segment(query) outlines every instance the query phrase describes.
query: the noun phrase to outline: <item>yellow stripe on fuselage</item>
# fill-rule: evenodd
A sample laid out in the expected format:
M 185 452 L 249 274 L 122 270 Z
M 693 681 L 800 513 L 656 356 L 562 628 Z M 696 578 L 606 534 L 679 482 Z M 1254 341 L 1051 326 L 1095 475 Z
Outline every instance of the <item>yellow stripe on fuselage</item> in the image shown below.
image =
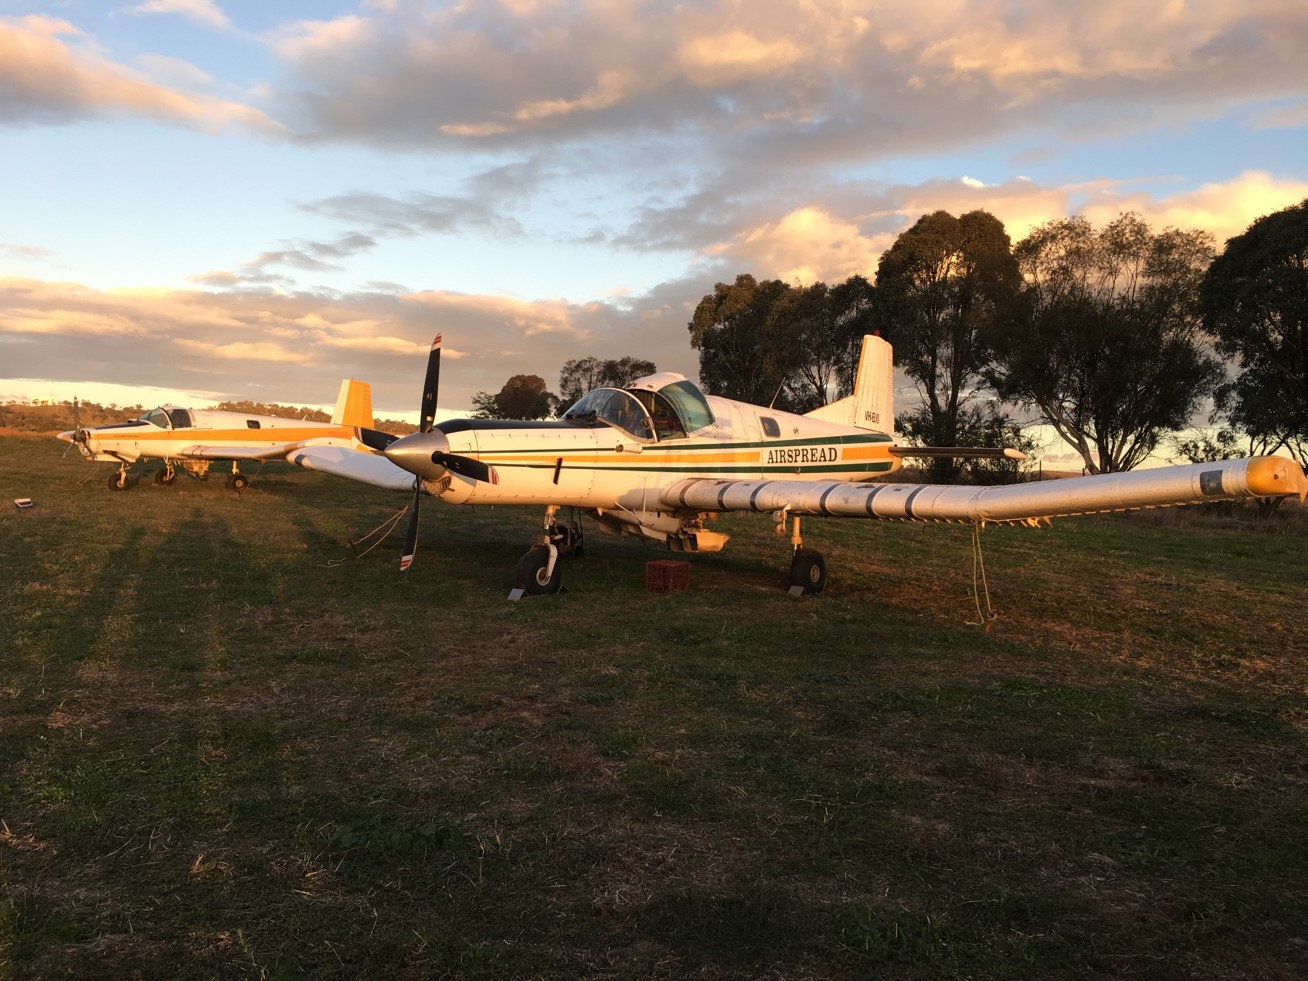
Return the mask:
M 354 432 L 351 427 L 325 425 L 314 427 L 280 427 L 264 429 L 241 429 L 219 430 L 198 429 L 164 430 L 153 429 L 144 431 L 128 430 L 98 434 L 94 430 L 90 431 L 90 439 L 148 442 L 169 441 L 188 442 L 208 445 L 226 443 L 243 446 L 260 445 L 272 446 L 312 439 L 331 438 L 353 439 Z

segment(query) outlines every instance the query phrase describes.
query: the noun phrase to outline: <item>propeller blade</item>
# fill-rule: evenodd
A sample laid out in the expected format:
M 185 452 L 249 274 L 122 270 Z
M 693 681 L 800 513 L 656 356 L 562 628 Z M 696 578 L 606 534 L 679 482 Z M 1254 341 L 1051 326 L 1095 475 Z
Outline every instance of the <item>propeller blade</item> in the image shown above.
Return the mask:
M 433 427 L 437 401 L 439 379 L 442 336 L 438 333 L 432 342 L 424 385 L 420 413 L 419 432 L 428 433 Z
M 66 458 L 67 453 L 77 444 L 85 439 L 80 422 L 80 413 L 79 400 L 75 397 L 72 404 L 73 425 L 72 436 L 63 454 Z M 84 452 L 80 446 L 79 447 L 79 452 Z
M 498 484 L 498 476 L 493 467 L 479 460 L 469 457 L 445 453 L 437 451 L 433 453 L 431 458 L 433 463 L 444 466 L 454 473 L 469 479 Z
M 421 483 L 418 479 L 414 482 L 414 495 L 409 510 L 405 539 L 404 550 L 400 562 L 400 571 L 407 571 L 413 561 L 416 551 L 419 526 L 419 514 L 421 495 Z
M 364 427 L 355 427 L 355 435 L 357 440 L 372 450 L 382 452 L 399 438 L 395 435 L 377 430 Z
M 433 427 L 437 402 L 442 336 L 438 333 L 432 342 L 423 389 L 420 413 L 419 433 L 430 433 Z M 414 496 L 409 510 L 404 549 L 400 563 L 401 572 L 406 571 L 412 563 L 416 553 L 419 524 L 419 513 L 422 490 L 422 481 L 420 477 L 414 482 Z M 384 452 L 396 440 L 390 439 L 376 447 L 360 434 L 360 441 Z

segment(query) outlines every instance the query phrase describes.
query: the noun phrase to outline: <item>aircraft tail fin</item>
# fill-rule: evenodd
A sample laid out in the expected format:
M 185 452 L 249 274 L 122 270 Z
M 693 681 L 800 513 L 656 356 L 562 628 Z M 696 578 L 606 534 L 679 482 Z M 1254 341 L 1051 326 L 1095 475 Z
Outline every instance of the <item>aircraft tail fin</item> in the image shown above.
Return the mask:
M 371 389 L 368 383 L 346 378 L 342 381 L 334 413 L 331 420 L 333 424 L 355 427 L 374 428 L 375 424 L 371 398 Z
M 894 428 L 893 403 L 893 351 L 891 345 L 877 334 L 864 335 L 855 382 L 854 391 L 851 395 L 808 413 L 809 417 L 891 435 Z

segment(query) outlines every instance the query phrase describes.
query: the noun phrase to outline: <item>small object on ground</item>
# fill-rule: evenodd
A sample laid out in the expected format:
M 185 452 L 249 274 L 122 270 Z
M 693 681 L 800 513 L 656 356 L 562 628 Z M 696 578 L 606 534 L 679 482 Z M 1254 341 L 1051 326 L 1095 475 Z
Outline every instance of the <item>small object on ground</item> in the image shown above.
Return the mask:
M 35 502 L 30 499 L 30 498 L 15 498 L 14 501 L 15 507 L 21 510 L 29 509 L 35 507 Z
M 646 591 L 663 592 L 674 592 L 686 590 L 689 585 L 689 563 L 684 561 L 666 560 L 656 560 L 646 563 Z

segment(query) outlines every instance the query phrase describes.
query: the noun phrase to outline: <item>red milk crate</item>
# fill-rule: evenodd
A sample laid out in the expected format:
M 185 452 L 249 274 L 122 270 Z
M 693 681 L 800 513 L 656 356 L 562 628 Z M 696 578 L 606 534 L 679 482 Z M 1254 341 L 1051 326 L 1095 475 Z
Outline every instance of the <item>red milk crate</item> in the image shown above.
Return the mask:
M 663 592 L 676 592 L 688 589 L 690 568 L 688 562 L 672 560 L 654 560 L 646 563 L 646 591 Z

